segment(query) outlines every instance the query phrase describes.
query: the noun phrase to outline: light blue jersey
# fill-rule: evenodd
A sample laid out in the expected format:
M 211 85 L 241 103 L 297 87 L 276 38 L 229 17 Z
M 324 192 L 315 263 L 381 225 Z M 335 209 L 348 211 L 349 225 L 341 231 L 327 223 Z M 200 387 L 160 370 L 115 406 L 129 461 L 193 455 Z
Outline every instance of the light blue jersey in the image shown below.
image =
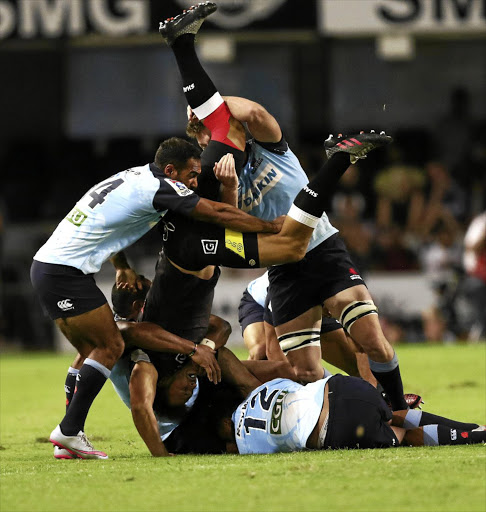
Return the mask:
M 45 263 L 67 265 L 78 269 L 87 274 L 98 272 L 102 264 L 114 254 L 134 243 L 152 228 L 169 209 L 188 215 L 199 201 L 199 197 L 180 182 L 169 179 L 153 163 L 144 166 L 135 167 L 116 174 L 92 187 L 76 204 L 72 211 L 62 220 L 46 243 L 37 252 L 33 259 Z
M 264 307 L 267 294 L 267 290 L 269 285 L 268 271 L 258 278 L 250 282 L 247 287 L 247 291 L 252 297 L 261 307 Z
M 110 379 L 117 394 L 127 407 L 131 410 L 129 385 L 130 377 L 130 362 L 128 357 L 123 357 L 117 361 L 110 374 Z M 163 442 L 180 423 L 161 415 L 155 413 L 161 438 Z M 192 397 L 184 404 L 188 412 L 193 406 L 199 394 L 199 381 L 197 380 L 196 388 L 194 389 Z M 141 361 L 150 362 L 149 356 L 141 350 L 136 350 L 132 355 L 133 362 Z
M 279 216 L 287 214 L 295 198 L 300 191 L 309 181 L 297 158 L 284 140 L 278 144 L 279 148 L 271 150 L 264 147 L 254 140 L 247 146 L 248 160 L 239 177 L 239 208 L 253 216 L 266 220 L 272 220 Z M 308 251 L 309 251 L 338 231 L 330 222 L 327 216 L 324 212 L 309 242 Z
M 323 404 L 325 386 L 330 377 L 303 386 L 288 379 L 275 379 L 256 388 L 237 408 L 232 417 L 234 425 L 237 446 L 240 454 L 270 453 L 298 451 L 305 449 L 307 440 L 318 421 Z

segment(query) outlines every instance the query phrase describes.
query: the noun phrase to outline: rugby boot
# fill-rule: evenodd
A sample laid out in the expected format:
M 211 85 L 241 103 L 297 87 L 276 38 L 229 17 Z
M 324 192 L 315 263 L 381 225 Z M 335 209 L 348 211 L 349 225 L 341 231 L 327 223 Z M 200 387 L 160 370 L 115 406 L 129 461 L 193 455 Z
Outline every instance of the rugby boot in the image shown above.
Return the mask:
M 359 159 L 365 159 L 367 155 L 372 150 L 391 143 L 394 140 L 383 131 L 378 134 L 373 130 L 369 133 L 360 132 L 359 134 L 348 136 L 344 136 L 341 134 L 335 137 L 331 134 L 325 142 L 324 145 L 327 157 L 330 158 L 337 152 L 343 152 L 348 153 L 352 164 L 356 163 Z
M 71 453 L 67 450 L 56 445 L 54 445 L 54 458 L 59 459 L 57 460 L 64 459 L 76 459 L 80 458 L 78 456 Z
M 76 436 L 65 436 L 62 432 L 59 425 L 52 431 L 50 438 L 50 442 L 62 449 L 66 450 L 72 455 L 82 459 L 108 459 L 108 455 L 103 452 L 95 450 L 83 431 L 79 431 Z
M 425 403 L 420 395 L 415 394 L 411 393 L 406 393 L 408 394 L 404 394 L 404 398 L 410 410 L 411 409 L 417 409 L 415 408 L 421 409 L 421 405 Z
M 184 34 L 196 34 L 207 17 L 217 10 L 216 4 L 212 2 L 202 2 L 191 7 L 175 17 L 169 18 L 159 24 L 159 32 L 170 47 L 177 38 Z

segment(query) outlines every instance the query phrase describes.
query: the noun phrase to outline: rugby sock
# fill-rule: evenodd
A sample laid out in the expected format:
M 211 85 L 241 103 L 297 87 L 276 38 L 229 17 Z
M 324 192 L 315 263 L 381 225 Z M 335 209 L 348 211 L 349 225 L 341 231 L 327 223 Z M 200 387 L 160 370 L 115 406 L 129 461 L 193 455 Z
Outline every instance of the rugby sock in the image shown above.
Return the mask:
M 415 409 L 410 409 L 407 413 L 404 419 L 403 427 L 408 429 L 426 425 L 436 424 L 454 429 L 458 429 L 464 431 L 469 431 L 479 427 L 479 425 L 474 423 L 465 423 L 456 421 L 443 417 Z
M 424 441 L 424 446 L 451 445 L 455 445 L 474 444 L 481 443 L 486 441 L 486 432 L 483 431 L 479 432 L 474 432 L 451 428 L 441 425 L 427 425 L 423 427 Z
M 375 377 L 383 387 L 390 401 L 393 410 L 406 410 L 408 407 L 403 395 L 403 386 L 397 357 L 396 352 L 390 362 L 381 363 L 374 361 L 369 358 L 370 369 Z
M 87 415 L 93 401 L 105 383 L 111 372 L 102 364 L 92 359 L 87 358 L 79 371 L 76 380 L 76 386 L 73 397 L 67 412 L 60 424 L 61 432 L 67 436 L 76 436 L 80 430 L 84 430 L 84 426 Z
M 324 212 L 324 208 L 327 201 L 335 191 L 336 185 L 341 177 L 350 165 L 349 155 L 347 153 L 339 152 L 326 161 L 316 176 L 298 193 L 290 210 L 288 215 L 296 220 L 305 224 L 310 227 L 314 227 Z
M 183 90 L 188 103 L 198 118 L 202 120 L 208 116 L 223 104 L 223 100 L 213 83 L 201 65 L 195 50 L 194 40 L 195 42 L 195 34 L 184 34 L 177 38 L 171 48 L 173 50 L 183 82 Z
M 72 367 L 69 367 L 65 382 L 65 386 L 64 386 L 66 397 L 66 413 L 73 397 L 76 384 L 76 378 L 79 372 L 80 371 Z

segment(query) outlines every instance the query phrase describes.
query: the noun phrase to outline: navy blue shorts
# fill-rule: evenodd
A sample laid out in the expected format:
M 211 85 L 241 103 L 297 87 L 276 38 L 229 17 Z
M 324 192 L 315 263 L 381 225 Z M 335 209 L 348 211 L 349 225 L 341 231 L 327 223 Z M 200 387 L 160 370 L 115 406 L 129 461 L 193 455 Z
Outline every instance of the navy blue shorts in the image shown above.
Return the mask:
M 359 378 L 336 375 L 329 379 L 329 420 L 328 429 L 324 444 L 325 448 L 335 449 L 348 448 L 383 448 L 395 446 L 399 446 L 399 442 L 388 422 L 392 417 L 392 412 L 378 391 L 369 383 Z
M 47 315 L 52 319 L 74 317 L 98 308 L 107 303 L 105 296 L 97 286 L 92 274 L 85 274 L 80 270 L 70 266 L 44 263 L 33 260 L 30 273 L 32 284 L 40 300 L 42 306 Z
M 239 322 L 243 333 L 246 328 L 251 324 L 265 321 L 271 325 L 273 325 L 273 318 L 272 313 L 269 309 L 267 304 L 263 307 L 249 294 L 248 290 L 245 290 L 241 299 L 238 310 L 239 318 Z M 320 332 L 323 334 L 337 330 L 342 328 L 341 324 L 333 318 L 323 317 Z
M 257 303 L 250 293 L 245 289 L 238 308 L 238 317 L 242 332 L 250 325 L 258 322 L 269 321 L 265 318 L 265 312 L 264 307 Z M 271 322 L 271 313 L 270 315 L 270 324 Z
M 294 319 L 315 306 L 323 304 L 325 300 L 348 288 L 362 284 L 365 284 L 352 260 L 342 239 L 336 233 L 307 253 L 300 262 L 269 267 L 269 295 L 274 323 L 276 327 Z

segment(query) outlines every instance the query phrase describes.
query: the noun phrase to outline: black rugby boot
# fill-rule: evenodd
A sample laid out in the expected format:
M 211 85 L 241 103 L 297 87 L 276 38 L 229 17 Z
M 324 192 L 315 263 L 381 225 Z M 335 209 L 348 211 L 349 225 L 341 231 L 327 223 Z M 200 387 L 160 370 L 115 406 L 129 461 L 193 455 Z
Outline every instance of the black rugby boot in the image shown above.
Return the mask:
M 358 134 L 344 137 L 341 134 L 336 137 L 330 134 L 324 145 L 328 159 L 337 152 L 342 152 L 350 154 L 350 159 L 352 164 L 356 163 L 359 159 L 364 159 L 370 151 L 377 148 L 391 143 L 394 140 L 383 131 L 378 134 L 373 130 L 369 133 L 362 132 Z
M 167 19 L 159 24 L 159 32 L 169 46 L 172 46 L 175 40 L 183 34 L 196 34 L 204 21 L 207 17 L 217 10 L 216 4 L 212 2 L 204 2 L 191 7 L 175 17 Z

